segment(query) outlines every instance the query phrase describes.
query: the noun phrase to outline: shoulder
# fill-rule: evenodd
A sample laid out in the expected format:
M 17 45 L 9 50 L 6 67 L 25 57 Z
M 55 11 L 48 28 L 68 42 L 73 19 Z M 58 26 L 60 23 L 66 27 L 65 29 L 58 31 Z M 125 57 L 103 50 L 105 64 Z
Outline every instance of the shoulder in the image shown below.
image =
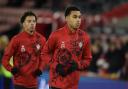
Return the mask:
M 61 34 L 63 32 L 64 28 L 63 26 L 62 28 L 60 28 L 53 32 L 53 34 Z
M 46 38 L 44 36 L 37 32 L 35 32 L 36 36 L 44 40 L 46 40 Z
M 83 35 L 84 36 L 89 37 L 89 34 L 86 32 L 80 29 L 79 28 L 78 33 L 79 35 Z
M 63 34 L 63 28 L 59 28 L 61 29 L 58 29 L 55 31 L 51 33 L 50 37 L 57 37 Z
M 15 45 L 19 43 L 21 40 L 22 39 L 23 39 L 22 33 L 23 32 L 19 33 L 11 38 L 10 43 L 13 44 L 14 42 Z
M 11 38 L 11 40 L 18 40 L 22 38 L 23 36 L 22 37 L 22 32 L 19 33 Z
M 83 36 L 86 40 L 90 40 L 90 37 L 88 33 L 84 31 L 79 29 L 79 31 L 78 31 L 80 36 Z
M 39 34 L 41 33 L 35 32 L 35 35 L 38 36 L 43 37 L 43 35 Z

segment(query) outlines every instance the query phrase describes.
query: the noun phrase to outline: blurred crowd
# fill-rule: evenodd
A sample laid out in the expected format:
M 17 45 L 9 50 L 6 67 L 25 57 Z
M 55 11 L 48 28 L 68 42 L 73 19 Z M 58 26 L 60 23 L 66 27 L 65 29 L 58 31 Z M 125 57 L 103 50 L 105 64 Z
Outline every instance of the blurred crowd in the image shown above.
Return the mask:
M 0 0 L 1 2 L 1 6 L 13 7 L 17 7 L 26 8 L 26 7 L 33 8 L 43 8 L 50 9 L 55 11 L 60 10 L 58 11 L 65 9 L 65 7 L 67 7 L 69 5 L 75 5 L 79 6 L 82 10 L 87 12 L 96 14 L 97 13 L 109 10 L 116 6 L 117 5 L 121 4 L 119 3 L 124 3 L 128 1 L 128 0 L 113 0 L 115 1 L 109 0 L 4 0 L 4 2 L 1 0 Z
M 127 2 L 128 0 L 79 0 L 5 0 L 5 2 L 1 4 L 1 8 L 5 7 L 18 8 L 26 8 L 47 9 L 54 12 L 50 13 L 45 16 L 44 12 L 40 11 L 42 13 L 38 13 L 39 19 L 38 18 L 37 31 L 39 32 L 47 38 L 48 38 L 51 32 L 64 25 L 65 21 L 64 22 L 63 10 L 69 5 L 76 5 L 80 7 L 83 11 L 85 13 L 83 17 L 82 22 L 81 28 L 86 31 L 90 34 L 91 42 L 91 46 L 93 57 L 91 64 L 86 73 L 87 76 L 97 76 L 104 77 L 112 79 L 119 79 L 128 80 L 128 28 L 119 27 L 114 25 L 109 25 L 99 21 L 99 17 L 95 17 L 96 21 L 95 24 L 93 21 L 90 25 L 90 16 L 91 16 L 98 13 L 99 14 L 103 12 L 111 10 L 114 7 L 119 4 Z M 21 31 L 20 28 L 20 24 L 18 24 L 18 20 L 16 19 L 15 25 L 10 25 L 7 31 L 0 31 L 0 58 L 1 60 L 4 50 L 12 37 Z M 5 24 L 5 20 L 2 18 L 0 18 L 0 24 Z M 15 10 L 12 10 L 12 14 L 10 10 L 10 15 L 13 15 Z M 0 0 L 1 3 L 4 0 Z M 87 17 L 86 14 L 90 14 Z M 3 14 L 3 18 L 4 16 L 6 14 Z M 14 17 L 16 16 L 12 17 L 12 18 L 16 18 Z M 11 20 L 6 19 L 9 21 Z M 14 19 L 11 21 L 13 22 Z M 91 19 L 93 18 L 92 16 Z

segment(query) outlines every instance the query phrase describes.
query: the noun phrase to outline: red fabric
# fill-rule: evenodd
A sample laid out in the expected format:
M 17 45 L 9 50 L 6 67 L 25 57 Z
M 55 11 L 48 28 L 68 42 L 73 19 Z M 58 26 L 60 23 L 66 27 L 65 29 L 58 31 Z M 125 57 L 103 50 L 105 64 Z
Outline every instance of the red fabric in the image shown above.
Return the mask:
M 57 30 L 50 35 L 50 37 L 46 43 L 43 50 L 43 55 L 42 57 L 46 63 L 50 65 L 50 82 L 49 80 L 50 86 L 57 87 L 63 89 L 77 89 L 78 85 L 79 77 L 79 71 L 76 71 L 72 73 L 65 77 L 63 77 L 57 74 L 55 70 L 57 64 L 60 63 L 64 63 L 71 60 L 75 60 L 78 64 L 79 65 L 79 69 L 85 69 L 89 66 L 92 56 L 91 57 L 90 44 L 90 40 L 87 34 L 83 31 L 78 29 L 76 32 L 72 33 L 67 26 L 66 24 L 64 27 L 58 30 Z M 66 52 L 62 53 L 63 50 L 61 49 L 65 49 L 69 51 L 70 52 Z
M 110 19 L 114 17 L 120 18 L 125 17 L 128 15 L 127 10 L 128 12 L 128 3 L 124 3 L 120 5 L 119 6 L 112 9 L 111 11 L 103 13 L 102 16 L 108 18 L 106 19 Z
M 12 67 L 9 63 L 10 58 L 13 56 L 14 64 L 13 68 L 14 67 L 15 67 L 19 68 L 19 72 L 15 75 L 14 76 L 14 84 L 19 85 L 21 85 L 27 87 L 33 87 L 37 86 L 37 79 L 35 75 L 34 74 L 35 70 L 39 69 L 42 70 L 42 66 L 43 62 L 40 57 L 42 53 L 43 46 L 45 42 L 45 38 L 41 36 L 41 35 L 36 32 L 35 31 L 34 35 L 29 35 L 29 34 L 25 32 L 22 32 L 20 33 L 14 37 L 12 39 L 10 43 L 6 49 L 2 61 L 3 66 L 8 70 L 11 71 Z

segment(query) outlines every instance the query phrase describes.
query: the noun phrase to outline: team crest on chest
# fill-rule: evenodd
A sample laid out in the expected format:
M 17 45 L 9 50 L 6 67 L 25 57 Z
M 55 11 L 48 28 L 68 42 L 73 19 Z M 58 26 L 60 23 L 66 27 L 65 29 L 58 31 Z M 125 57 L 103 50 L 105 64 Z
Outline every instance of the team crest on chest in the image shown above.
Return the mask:
M 61 43 L 61 48 L 65 48 L 65 42 L 63 40 Z
M 83 44 L 82 42 L 79 42 L 79 47 L 82 48 Z

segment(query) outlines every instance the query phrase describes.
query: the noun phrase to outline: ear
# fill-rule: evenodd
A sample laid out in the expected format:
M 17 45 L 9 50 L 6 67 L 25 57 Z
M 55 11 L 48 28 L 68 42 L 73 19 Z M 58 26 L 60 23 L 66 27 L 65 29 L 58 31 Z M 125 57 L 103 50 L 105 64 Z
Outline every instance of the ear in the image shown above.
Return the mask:
M 23 27 L 25 23 L 23 21 L 22 25 Z
M 24 22 L 21 24 L 22 28 L 25 27 L 25 23 Z
M 67 15 L 65 18 L 66 22 L 67 22 L 69 17 Z

